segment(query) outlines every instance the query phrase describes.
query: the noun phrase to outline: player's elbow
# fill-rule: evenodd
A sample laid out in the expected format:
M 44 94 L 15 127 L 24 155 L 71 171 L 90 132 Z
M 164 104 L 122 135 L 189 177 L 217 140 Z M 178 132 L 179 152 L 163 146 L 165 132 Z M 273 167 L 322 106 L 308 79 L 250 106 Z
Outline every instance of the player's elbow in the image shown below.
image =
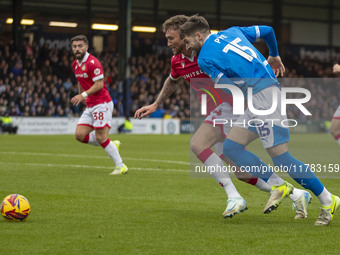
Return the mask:
M 270 26 L 264 25 L 260 25 L 262 26 L 258 26 L 260 34 L 260 38 L 266 39 L 268 39 L 266 38 L 271 39 L 272 36 L 275 35 L 274 29 Z
M 264 30 L 268 32 L 269 31 L 274 31 L 273 27 L 266 25 L 261 25 L 259 26 L 258 26 L 261 32 L 261 30 Z

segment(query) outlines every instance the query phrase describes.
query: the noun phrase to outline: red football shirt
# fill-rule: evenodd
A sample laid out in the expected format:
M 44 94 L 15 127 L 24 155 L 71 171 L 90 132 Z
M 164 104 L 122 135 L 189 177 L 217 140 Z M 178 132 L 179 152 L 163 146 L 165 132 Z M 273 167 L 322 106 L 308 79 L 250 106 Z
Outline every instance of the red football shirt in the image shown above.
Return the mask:
M 74 71 L 76 77 L 79 83 L 83 89 L 85 91 L 92 87 L 95 81 L 99 80 L 104 78 L 103 69 L 101 64 L 97 58 L 88 53 L 86 53 L 81 63 L 77 59 L 73 62 L 72 67 Z M 105 84 L 103 88 L 97 92 L 87 97 L 86 100 L 87 107 L 92 107 L 99 104 L 112 101 L 107 88 Z
M 182 77 L 188 81 L 193 89 L 197 92 L 198 98 L 201 102 L 201 95 L 209 92 L 209 96 L 207 96 L 207 114 L 213 111 L 217 106 L 223 102 L 228 102 L 232 107 L 232 96 L 221 89 L 215 88 L 213 83 L 211 79 L 200 69 L 197 63 L 197 57 L 193 55 L 190 59 L 183 54 L 179 54 L 173 56 L 171 60 L 171 68 L 170 79 L 176 80 Z M 193 83 L 189 80 L 193 78 L 204 78 L 202 83 L 198 82 L 198 79 L 195 79 Z

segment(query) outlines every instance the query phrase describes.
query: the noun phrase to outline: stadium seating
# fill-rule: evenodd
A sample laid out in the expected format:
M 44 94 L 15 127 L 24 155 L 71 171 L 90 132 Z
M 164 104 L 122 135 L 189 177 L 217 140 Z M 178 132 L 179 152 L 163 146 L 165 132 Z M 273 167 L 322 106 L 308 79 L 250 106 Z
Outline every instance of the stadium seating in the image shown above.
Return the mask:
M 0 113 L 8 112 L 12 116 L 53 116 L 57 117 L 78 116 L 81 112 L 81 107 L 73 107 L 70 103 L 70 98 L 77 94 L 77 85 L 71 66 L 74 58 L 71 52 L 64 50 L 50 49 L 48 43 L 39 48 L 34 42 L 31 46 L 26 43 L 23 51 L 19 52 L 11 45 L 0 46 Z M 149 53 L 145 55 L 136 54 L 130 58 L 130 76 L 128 82 L 130 88 L 129 95 L 130 117 L 140 107 L 154 102 L 162 86 L 170 71 L 170 56 L 164 54 L 160 55 Z M 306 106 L 315 111 L 312 117 L 313 120 L 326 120 L 331 119 L 333 112 L 328 109 L 335 109 L 339 104 L 340 93 L 334 86 L 326 89 L 321 89 L 319 84 L 310 83 L 302 85 L 311 91 L 313 98 Z M 289 54 L 283 57 L 286 68 L 286 77 L 295 78 L 307 77 L 318 78 L 333 76 L 331 66 L 325 63 L 307 58 L 299 59 Z M 118 86 L 117 53 L 104 51 L 99 56 L 95 54 L 100 60 L 103 66 L 105 75 L 105 82 L 115 103 L 114 116 L 125 116 L 122 103 L 123 95 Z M 189 106 L 190 102 L 190 90 L 185 81 L 180 81 L 180 85 L 177 90 L 162 106 L 161 112 L 167 112 L 167 116 L 182 118 L 190 118 Z M 297 109 L 289 109 L 287 117 L 296 118 L 302 117 Z

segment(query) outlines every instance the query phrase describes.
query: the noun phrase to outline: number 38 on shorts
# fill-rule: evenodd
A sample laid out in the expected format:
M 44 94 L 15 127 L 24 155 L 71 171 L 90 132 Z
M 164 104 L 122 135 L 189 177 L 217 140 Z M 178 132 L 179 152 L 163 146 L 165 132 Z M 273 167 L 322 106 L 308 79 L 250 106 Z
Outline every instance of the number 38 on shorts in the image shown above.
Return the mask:
M 78 123 L 78 125 L 84 125 L 89 126 L 95 129 L 98 129 L 103 128 L 107 126 L 111 128 L 113 105 L 112 100 L 111 102 L 95 105 L 97 106 L 86 108 L 86 109 L 82 115 Z

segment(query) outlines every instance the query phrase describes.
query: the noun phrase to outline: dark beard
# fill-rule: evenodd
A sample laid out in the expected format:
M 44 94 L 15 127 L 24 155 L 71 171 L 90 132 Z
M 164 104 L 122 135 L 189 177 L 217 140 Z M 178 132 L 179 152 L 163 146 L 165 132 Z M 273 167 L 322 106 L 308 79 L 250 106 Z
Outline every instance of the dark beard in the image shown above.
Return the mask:
M 75 53 L 75 57 L 76 57 L 78 61 L 81 61 L 84 57 L 86 53 L 85 51 L 83 54 L 81 54 L 78 58 L 76 54 Z
M 197 57 L 198 57 L 202 47 L 201 48 L 201 44 L 200 46 L 198 42 L 194 45 L 193 50 L 195 53 Z
M 193 50 L 196 57 L 198 57 L 201 50 L 201 48 L 197 49 L 199 50 L 195 49 L 197 50 Z

